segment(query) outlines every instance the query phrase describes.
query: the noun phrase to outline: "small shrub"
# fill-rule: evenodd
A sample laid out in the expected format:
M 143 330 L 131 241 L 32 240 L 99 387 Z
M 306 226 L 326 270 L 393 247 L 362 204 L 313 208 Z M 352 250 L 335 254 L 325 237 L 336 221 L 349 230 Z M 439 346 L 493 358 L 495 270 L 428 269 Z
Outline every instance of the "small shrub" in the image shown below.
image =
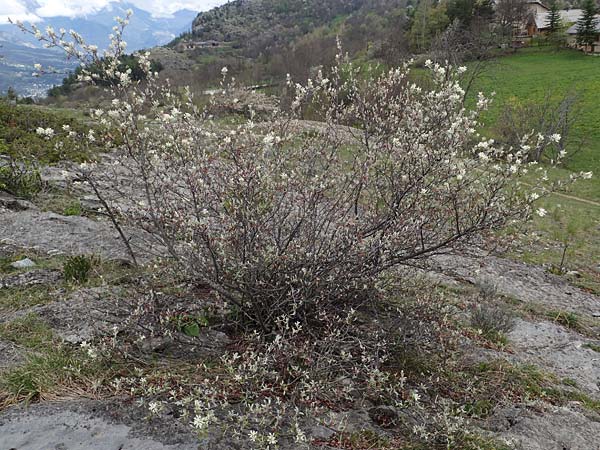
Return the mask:
M 584 348 L 588 348 L 596 352 L 600 353 L 600 345 L 591 343 L 588 343 L 583 345 Z
M 66 216 L 78 216 L 82 215 L 82 207 L 80 202 L 76 201 L 74 201 L 65 207 L 63 214 Z
M 546 316 L 555 322 L 560 324 L 568 328 L 575 330 L 581 330 L 582 326 L 578 315 L 572 312 L 562 311 L 551 311 L 546 314 Z
M 548 93 L 540 102 L 534 102 L 520 103 L 516 101 L 510 102 L 505 106 L 498 119 L 495 129 L 499 141 L 503 143 L 517 148 L 525 135 L 539 132 L 545 137 L 527 149 L 525 157 L 528 161 L 548 162 L 566 159 L 566 149 L 569 148 L 569 154 L 572 154 L 582 147 L 584 143 L 583 139 L 572 136 L 574 125 L 578 120 L 581 113 L 581 105 L 580 96 L 575 93 L 567 94 L 561 98 L 555 99 Z
M 42 190 L 43 184 L 38 168 L 33 162 L 25 160 L 18 161 L 10 159 L 5 161 L 0 161 L 0 189 L 18 197 L 29 199 L 33 198 L 37 194 Z
M 177 316 L 173 318 L 174 323 L 177 330 L 183 333 L 188 336 L 193 337 L 198 337 L 200 334 L 201 328 L 209 326 L 210 320 L 208 316 L 203 314 L 193 315 L 194 316 L 187 315 Z
M 492 279 L 488 278 L 484 278 L 477 281 L 477 286 L 479 293 L 479 295 L 483 301 L 490 301 L 495 300 L 498 296 L 498 287 L 496 283 Z
M 127 20 L 120 19 L 113 37 L 115 53 L 106 59 L 77 36 L 72 46 L 50 28 L 45 35 L 20 27 L 84 63 L 78 81 L 110 87 L 111 105 L 94 111 L 94 117 L 104 126 L 105 146 L 116 146 L 115 138 L 128 143 L 116 154 L 113 166 L 122 176 L 95 170 L 93 163 L 81 167 L 83 177 L 97 189 L 107 210 L 119 210 L 121 214 L 110 216 L 126 247 L 132 248 L 120 225 L 141 228 L 176 261 L 191 282 L 208 286 L 226 307 L 236 311 L 240 326 L 270 335 L 278 330 L 277 318 L 290 315 L 304 326 L 319 328 L 321 313 L 334 313 L 378 299 L 376 281 L 398 266 L 420 264 L 439 252 L 459 251 L 512 223 L 523 223 L 532 216 L 534 201 L 565 182 L 546 183 L 542 168 L 529 166 L 525 152 L 549 137 L 530 133 L 513 148 L 504 148 L 477 135 L 480 115 L 490 103 L 482 94 L 472 110 L 464 108 L 460 76 L 467 68 L 450 68 L 426 61 L 431 83 L 425 89 L 412 83 L 409 65 L 371 76 L 344 58 L 341 49 L 335 65 L 303 84 L 286 83 L 291 102 L 287 108 L 278 108 L 258 127 L 254 118 L 235 127 L 221 128 L 209 111 L 195 108 L 191 91 L 173 92 L 163 86 L 153 71 L 149 53 L 135 57 L 146 78 L 143 84 L 130 72 L 120 72 L 123 54 L 119 41 Z M 290 124 L 312 109 L 324 119 L 317 134 L 301 137 Z M 75 132 L 75 146 L 89 147 L 101 135 L 91 130 L 84 138 Z M 118 183 L 125 176 L 138 185 L 127 194 Z M 55 139 L 64 133 L 53 127 L 41 131 Z M 138 121 L 155 122 L 155 126 L 139 128 Z M 223 90 L 227 91 L 227 68 L 223 68 Z M 91 70 L 94 63 L 105 70 L 99 74 Z M 588 174 L 573 174 L 570 182 Z M 527 173 L 527 184 L 517 182 Z
M 65 280 L 69 282 L 74 282 L 82 284 L 89 280 L 89 276 L 93 266 L 92 258 L 84 255 L 70 257 L 67 261 L 66 261 L 63 268 Z
M 514 326 L 514 316 L 508 311 L 502 308 L 484 304 L 480 304 L 476 306 L 471 315 L 471 326 L 476 329 L 481 331 L 483 336 L 489 340 L 501 344 L 506 344 L 505 333 L 508 333 Z

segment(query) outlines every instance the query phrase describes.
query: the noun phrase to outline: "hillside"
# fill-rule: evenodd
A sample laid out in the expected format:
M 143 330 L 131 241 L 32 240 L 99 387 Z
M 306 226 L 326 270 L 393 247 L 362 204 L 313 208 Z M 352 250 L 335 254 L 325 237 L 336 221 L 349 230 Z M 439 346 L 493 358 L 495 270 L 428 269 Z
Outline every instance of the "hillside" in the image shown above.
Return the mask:
M 297 37 L 308 33 L 320 26 L 325 25 L 338 16 L 345 16 L 358 10 L 370 2 L 363 0 L 336 0 L 328 2 L 319 1 L 287 0 L 283 1 L 273 0 L 238 0 L 204 13 L 199 14 L 193 22 L 192 31 L 194 38 L 204 41 L 212 40 L 230 43 L 235 47 L 244 49 L 249 56 L 256 56 L 262 51 L 268 50 L 281 45 L 285 45 Z
M 198 15 L 192 24 L 192 32 L 181 36 L 169 45 L 198 63 L 198 77 L 209 80 L 218 79 L 221 67 L 226 64 L 240 79 L 256 81 L 282 80 L 289 73 L 299 78 L 307 77 L 311 67 L 330 64 L 336 52 L 336 37 L 340 38 L 345 51 L 354 55 L 370 53 L 371 57 L 390 57 L 406 45 L 403 28 L 407 20 L 406 0 L 335 0 L 327 2 L 311 0 L 289 0 L 285 1 L 265 0 L 237 0 Z
M 600 450 L 600 59 L 535 39 L 524 49 L 493 33 L 488 0 L 411 1 L 387 0 L 238 0 L 196 16 L 190 32 L 149 53 L 121 55 L 114 65 L 85 63 L 43 102 L 0 94 L 0 450 L 200 450 Z M 41 49 L 24 48 L 22 73 L 26 74 Z M 449 23 L 457 8 L 469 19 L 469 26 Z M 142 41 L 150 32 L 147 24 L 128 30 Z M 349 58 L 335 58 L 338 38 Z
M 74 69 L 76 65 L 72 62 L 66 61 L 62 52 L 33 47 L 29 45 L 22 45 L 7 41 L 3 41 L 0 35 L 0 81 L 0 93 L 6 93 L 10 87 L 23 96 L 44 96 L 50 87 L 61 83 L 67 72 Z M 37 77 L 33 75 L 35 63 L 39 63 L 48 68 L 53 67 L 56 72 L 49 72 L 45 77 Z
M 496 137 L 496 126 L 507 106 L 542 107 L 548 101 L 557 101 L 566 96 L 575 95 L 578 103 L 574 116 L 573 127 L 566 151 L 572 153 L 563 167 L 550 172 L 555 176 L 566 176 L 577 171 L 593 171 L 594 178 L 580 182 L 568 194 L 553 196 L 545 202 L 545 208 L 553 214 L 549 217 L 537 218 L 533 227 L 535 239 L 527 240 L 519 257 L 531 262 L 550 265 L 559 263 L 565 243 L 569 246 L 566 258 L 571 269 L 578 271 L 579 283 L 600 293 L 600 227 L 600 118 L 598 110 L 600 99 L 599 60 L 574 50 L 557 50 L 542 47 L 524 49 L 513 55 L 497 59 L 477 82 L 474 91 L 495 92 L 494 101 L 484 119 L 487 134 Z

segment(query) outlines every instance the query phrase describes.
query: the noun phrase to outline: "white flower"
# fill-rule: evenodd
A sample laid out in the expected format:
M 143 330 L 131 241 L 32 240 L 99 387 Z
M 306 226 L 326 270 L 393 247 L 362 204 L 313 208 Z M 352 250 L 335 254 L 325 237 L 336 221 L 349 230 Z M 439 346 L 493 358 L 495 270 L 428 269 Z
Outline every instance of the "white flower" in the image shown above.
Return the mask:
M 87 341 L 83 341 L 80 345 L 82 349 L 86 351 L 87 355 L 91 358 L 94 359 L 98 357 L 98 353 L 97 352 Z
M 228 69 L 227 67 L 223 67 L 221 71 L 222 75 L 226 75 L 228 73 Z
M 412 399 L 413 399 L 415 403 L 418 403 L 420 401 L 421 397 L 421 396 L 418 392 L 414 391 L 411 392 Z
M 266 440 L 269 445 L 277 445 L 277 440 L 276 436 L 272 433 L 269 433 Z
M 36 129 L 36 133 L 49 139 L 53 137 L 55 132 L 54 131 L 52 128 L 45 128 L 39 127 Z
M 582 174 L 581 174 L 583 179 L 591 179 L 593 176 L 593 172 L 589 171 L 591 172 L 582 172 Z
M 269 134 L 265 136 L 263 140 L 263 143 L 268 146 L 272 145 L 275 141 L 275 137 L 273 134 Z
M 485 153 L 483 152 L 479 152 L 478 155 L 479 159 L 483 161 L 487 161 L 489 160 L 489 156 Z
M 249 433 L 249 440 L 252 442 L 256 442 L 258 438 L 258 434 L 255 430 L 251 430 Z
M 35 70 L 39 72 L 40 71 L 42 71 L 42 65 L 38 63 L 34 64 L 34 66 Z
M 559 143 L 561 140 L 561 135 L 556 133 L 556 134 L 551 135 L 549 138 L 551 142 Z
M 543 208 L 539 208 L 536 213 L 539 217 L 543 217 L 547 215 L 547 211 Z
M 161 402 L 157 401 L 154 401 L 150 402 L 148 407 L 150 412 L 155 415 L 159 413 L 162 409 L 162 405 Z

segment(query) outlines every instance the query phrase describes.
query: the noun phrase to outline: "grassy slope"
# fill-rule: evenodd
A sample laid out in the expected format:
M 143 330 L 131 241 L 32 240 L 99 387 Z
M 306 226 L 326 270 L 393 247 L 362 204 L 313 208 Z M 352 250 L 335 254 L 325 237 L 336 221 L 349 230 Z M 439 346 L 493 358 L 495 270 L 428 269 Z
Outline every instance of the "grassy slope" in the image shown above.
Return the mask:
M 600 203 L 600 58 L 585 55 L 576 51 L 567 50 L 557 51 L 546 48 L 528 48 L 510 56 L 499 59 L 478 83 L 474 90 L 486 93 L 496 92 L 494 104 L 483 120 L 490 129 L 504 104 L 509 101 L 542 101 L 549 91 L 552 95 L 560 96 L 573 91 L 579 92 L 583 102 L 583 111 L 574 134 L 586 136 L 586 146 L 569 161 L 566 168 L 555 171 L 565 176 L 571 171 L 594 171 L 594 179 L 579 182 L 569 191 L 570 195 Z M 523 243 L 519 257 L 529 262 L 559 265 L 565 239 L 569 244 L 566 263 L 568 269 L 578 270 L 582 276 L 577 283 L 600 293 L 600 206 L 561 196 L 553 196 L 543 201 L 540 205 L 553 213 L 543 218 L 537 218 L 532 225 L 532 234 Z
M 475 89 L 487 93 L 496 92 L 494 104 L 484 119 L 487 124 L 492 124 L 497 117 L 502 107 L 506 102 L 516 99 L 522 101 L 542 101 L 549 92 L 558 97 L 573 91 L 580 93 L 583 103 L 583 112 L 573 134 L 586 136 L 586 147 L 569 161 L 568 169 L 575 171 L 583 170 L 587 171 L 591 170 L 598 175 L 591 180 L 580 184 L 574 190 L 575 195 L 600 202 L 600 58 L 585 55 L 578 51 L 564 50 L 558 51 L 548 48 L 523 49 L 514 55 L 499 59 L 478 83 Z

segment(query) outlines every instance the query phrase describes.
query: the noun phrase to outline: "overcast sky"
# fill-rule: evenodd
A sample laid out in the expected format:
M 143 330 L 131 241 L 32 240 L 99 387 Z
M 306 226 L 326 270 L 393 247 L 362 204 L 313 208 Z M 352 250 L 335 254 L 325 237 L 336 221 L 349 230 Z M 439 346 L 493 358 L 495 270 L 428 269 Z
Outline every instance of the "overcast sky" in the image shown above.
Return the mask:
M 122 2 L 119 0 L 0 0 L 0 23 L 4 23 L 9 16 L 14 20 L 35 21 L 45 17 L 64 16 L 74 17 L 93 13 L 110 3 Z M 126 0 L 126 2 L 134 4 L 139 8 L 150 12 L 156 16 L 166 16 L 182 9 L 188 9 L 196 11 L 203 11 L 227 2 L 227 0 Z

